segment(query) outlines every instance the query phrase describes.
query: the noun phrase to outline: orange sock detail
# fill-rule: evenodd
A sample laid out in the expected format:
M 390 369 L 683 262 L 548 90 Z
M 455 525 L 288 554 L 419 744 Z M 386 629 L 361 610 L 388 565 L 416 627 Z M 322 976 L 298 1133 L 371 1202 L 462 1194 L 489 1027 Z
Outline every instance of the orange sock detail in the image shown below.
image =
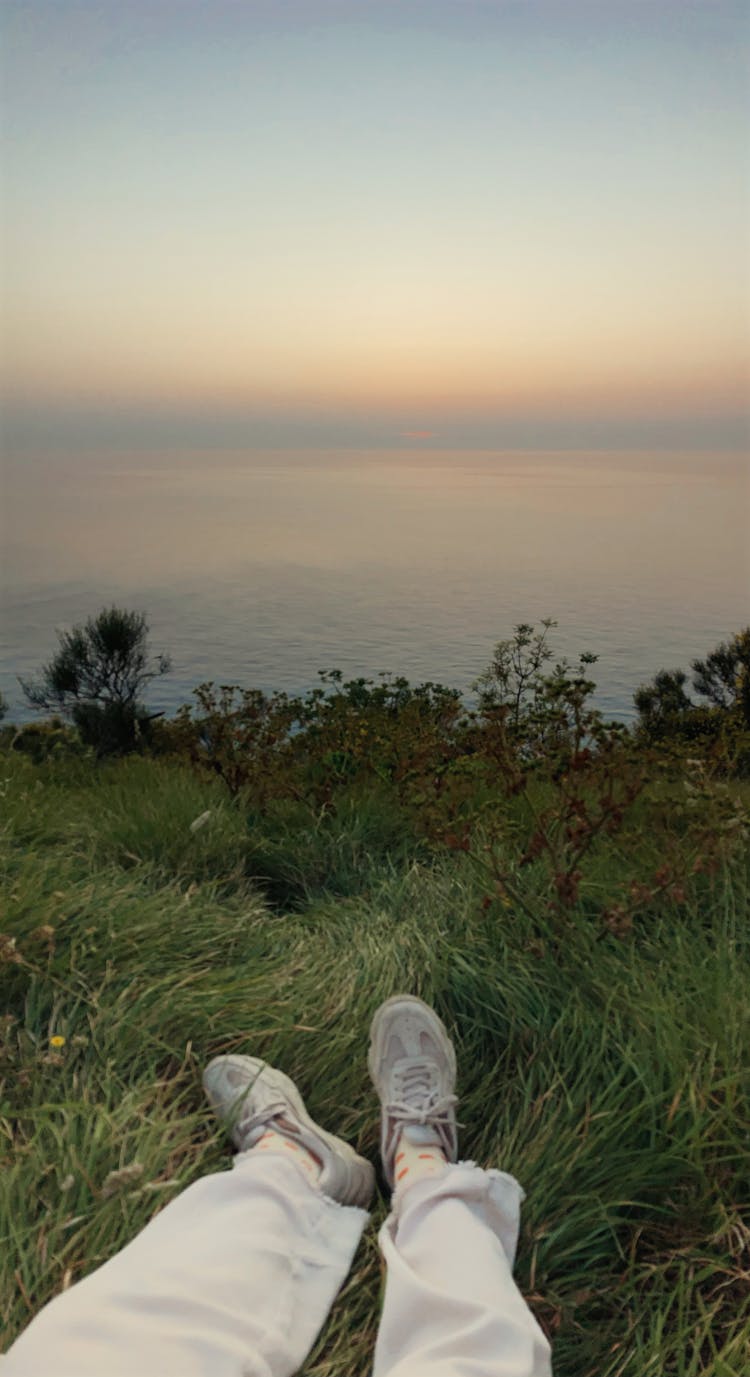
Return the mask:
M 270 1128 L 258 1141 L 255 1145 L 255 1149 L 261 1149 L 265 1152 L 283 1152 L 290 1150 L 295 1154 L 299 1164 L 312 1179 L 317 1179 L 320 1174 L 321 1164 L 315 1156 L 303 1146 L 294 1142 Z
M 416 1181 L 442 1173 L 448 1163 L 440 1147 L 414 1143 L 402 1134 L 398 1144 L 398 1149 L 394 1161 L 395 1166 L 402 1164 L 395 1174 L 395 1184 L 397 1189 L 402 1190 L 412 1186 Z M 403 1181 L 408 1176 L 408 1182 Z

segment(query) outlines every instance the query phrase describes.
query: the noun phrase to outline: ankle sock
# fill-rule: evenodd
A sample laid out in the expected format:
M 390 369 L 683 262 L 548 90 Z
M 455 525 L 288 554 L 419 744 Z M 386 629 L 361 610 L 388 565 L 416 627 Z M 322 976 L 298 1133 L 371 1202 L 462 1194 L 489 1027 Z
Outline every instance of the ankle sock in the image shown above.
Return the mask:
M 427 1125 L 407 1125 L 401 1132 L 394 1160 L 394 1192 L 401 1192 L 418 1180 L 440 1174 L 447 1165 L 447 1160 L 440 1144 L 440 1140 L 434 1130 Z
M 253 1146 L 254 1151 L 269 1153 L 277 1153 L 295 1160 L 299 1166 L 310 1178 L 314 1182 L 319 1179 L 321 1172 L 321 1163 L 308 1149 L 277 1132 L 269 1127 Z

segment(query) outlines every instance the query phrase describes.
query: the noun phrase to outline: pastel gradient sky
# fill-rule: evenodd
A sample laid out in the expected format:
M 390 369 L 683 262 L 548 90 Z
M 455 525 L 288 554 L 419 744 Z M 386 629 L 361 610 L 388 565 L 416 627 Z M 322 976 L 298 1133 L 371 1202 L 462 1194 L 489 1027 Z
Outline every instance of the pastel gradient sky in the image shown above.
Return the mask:
M 297 0 L 211 0 L 4 0 L 4 385 L 7 444 L 21 452 L 40 447 L 430 446 L 739 449 L 746 434 L 749 347 L 748 196 L 748 8 L 742 3 L 657 0 L 522 0 Z

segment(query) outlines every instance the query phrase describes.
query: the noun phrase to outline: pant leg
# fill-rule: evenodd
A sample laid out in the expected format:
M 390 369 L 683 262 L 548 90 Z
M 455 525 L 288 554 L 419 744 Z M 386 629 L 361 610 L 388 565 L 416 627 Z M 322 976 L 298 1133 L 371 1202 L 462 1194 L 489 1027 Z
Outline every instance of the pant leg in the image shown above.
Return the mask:
M 364 1210 L 337 1204 L 315 1188 L 292 1160 L 275 1154 L 240 1153 L 233 1169 L 201 1178 L 174 1200 L 120 1253 L 45 1307 L 0 1362 L 0 1377 L 187 1377 L 287 1377 L 301 1366 L 325 1321 L 329 1308 L 347 1273 L 368 1216 Z
M 470 1163 L 461 1163 L 434 1177 L 419 1181 L 405 1191 L 379 1233 L 379 1242 L 387 1267 L 385 1300 L 376 1348 L 374 1377 L 551 1377 L 550 1352 L 547 1341 L 512 1279 L 523 1191 L 514 1178 L 497 1170 L 484 1171 Z

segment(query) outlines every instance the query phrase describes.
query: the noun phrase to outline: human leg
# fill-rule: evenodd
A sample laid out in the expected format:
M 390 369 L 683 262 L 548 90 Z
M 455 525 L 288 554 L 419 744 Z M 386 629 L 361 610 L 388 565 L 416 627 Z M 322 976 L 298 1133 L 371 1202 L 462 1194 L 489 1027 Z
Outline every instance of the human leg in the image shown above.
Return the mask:
M 118 1255 L 45 1307 L 0 1362 L 0 1377 L 156 1377 L 287 1377 L 302 1364 L 348 1271 L 367 1217 L 364 1207 L 372 1191 L 372 1169 L 345 1144 L 317 1127 L 309 1117 L 292 1081 L 252 1058 L 221 1058 L 208 1067 L 205 1085 L 216 1110 L 230 1121 L 232 1136 L 240 1151 L 231 1170 L 201 1178 L 174 1200 Z M 269 1131 L 288 1145 L 284 1151 L 267 1151 Z M 312 1173 L 302 1156 L 313 1154 L 317 1167 Z
M 455 1060 L 448 1036 L 433 1010 L 407 995 L 387 1002 L 376 1015 L 371 1036 L 370 1071 L 383 1105 L 381 1150 L 386 1177 L 395 1188 L 391 1212 L 378 1237 L 387 1268 L 386 1292 L 375 1356 L 374 1377 L 550 1377 L 549 1344 L 513 1281 L 512 1272 L 523 1192 L 513 1177 L 498 1171 L 484 1171 L 472 1163 L 455 1163 L 457 1148 L 454 1105 Z M 421 1140 L 421 1151 L 414 1156 L 414 1139 Z M 429 1163 L 442 1157 L 442 1168 Z

